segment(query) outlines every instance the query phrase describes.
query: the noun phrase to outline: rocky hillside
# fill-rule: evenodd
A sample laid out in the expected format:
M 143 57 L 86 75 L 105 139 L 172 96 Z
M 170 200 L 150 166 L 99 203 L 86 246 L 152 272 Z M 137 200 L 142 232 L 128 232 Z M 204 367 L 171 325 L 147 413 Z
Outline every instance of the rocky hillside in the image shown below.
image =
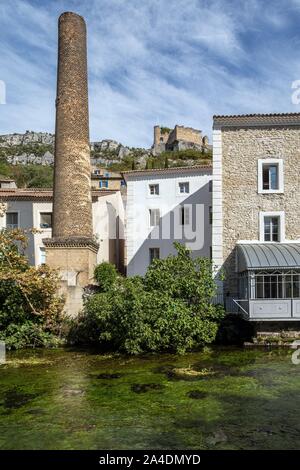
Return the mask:
M 52 182 L 52 168 L 54 160 L 54 135 L 49 133 L 26 131 L 26 134 L 9 134 L 0 136 L 0 176 L 7 176 L 15 178 L 21 186 L 31 185 L 43 186 Z M 136 148 L 131 148 L 123 145 L 117 141 L 105 139 L 101 141 L 91 143 L 91 165 L 108 168 L 114 171 L 119 171 L 131 169 L 158 168 L 166 167 L 191 165 L 210 162 L 211 158 L 210 152 L 203 153 L 195 148 L 189 148 L 185 150 L 163 152 L 157 156 L 153 155 L 152 149 Z

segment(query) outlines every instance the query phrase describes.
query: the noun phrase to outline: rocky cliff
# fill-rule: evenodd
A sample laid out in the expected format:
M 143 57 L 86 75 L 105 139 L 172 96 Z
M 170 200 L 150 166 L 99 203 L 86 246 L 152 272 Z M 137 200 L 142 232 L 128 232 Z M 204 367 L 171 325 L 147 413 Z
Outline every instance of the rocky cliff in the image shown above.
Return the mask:
M 208 159 L 207 155 L 202 155 L 200 151 L 196 148 L 174 152 L 159 156 L 153 155 L 153 149 L 136 148 L 132 148 L 125 146 L 115 140 L 105 139 L 100 141 L 91 142 L 91 164 L 97 166 L 102 166 L 109 167 L 116 170 L 122 170 L 134 168 L 157 167 L 164 165 L 166 159 L 172 160 L 172 165 L 178 166 L 183 163 L 191 165 L 203 158 Z M 26 131 L 26 134 L 9 134 L 0 136 L 0 159 L 11 165 L 27 165 L 31 164 L 38 165 L 49 166 L 53 165 L 54 159 L 54 144 L 55 136 L 49 133 Z
M 52 165 L 54 161 L 54 142 L 55 138 L 54 134 L 38 132 L 26 131 L 26 134 L 8 134 L 0 136 L 0 156 L 6 158 L 7 162 L 14 165 L 21 164 L 33 164 Z M 119 163 L 125 158 L 136 153 L 136 149 L 131 149 L 113 140 L 105 139 L 101 141 L 91 143 L 91 164 L 108 164 Z M 145 155 L 145 159 L 150 154 L 150 150 L 140 149 L 140 156 Z

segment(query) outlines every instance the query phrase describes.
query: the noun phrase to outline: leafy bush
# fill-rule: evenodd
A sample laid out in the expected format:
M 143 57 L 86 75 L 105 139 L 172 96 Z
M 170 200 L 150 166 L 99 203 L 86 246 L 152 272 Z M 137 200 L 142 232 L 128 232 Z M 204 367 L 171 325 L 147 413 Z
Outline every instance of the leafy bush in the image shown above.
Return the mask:
M 96 266 L 96 267 L 94 271 L 94 277 L 98 284 L 101 291 L 106 292 L 113 288 L 113 286 L 114 286 L 118 276 L 117 272 L 116 267 L 108 262 L 104 262 Z
M 137 354 L 149 351 L 155 352 L 164 351 L 171 351 L 180 353 L 213 342 L 216 336 L 219 324 L 224 314 L 223 310 L 211 304 L 211 298 L 215 292 L 215 288 L 211 273 L 211 261 L 202 258 L 192 259 L 188 250 L 179 244 L 175 244 L 179 255 L 169 257 L 163 260 L 156 260 L 151 264 L 145 277 L 119 278 L 119 282 L 105 283 L 105 289 L 91 297 L 87 300 L 83 313 L 73 324 L 70 334 L 70 340 L 74 343 L 95 343 L 104 348 L 131 354 Z
M 63 299 L 56 294 L 59 282 L 58 274 L 46 265 L 42 265 L 38 267 L 30 266 L 24 252 L 27 242 L 27 235 L 20 230 L 0 230 L 0 339 L 5 341 L 8 348 L 14 348 L 57 345 L 62 319 Z

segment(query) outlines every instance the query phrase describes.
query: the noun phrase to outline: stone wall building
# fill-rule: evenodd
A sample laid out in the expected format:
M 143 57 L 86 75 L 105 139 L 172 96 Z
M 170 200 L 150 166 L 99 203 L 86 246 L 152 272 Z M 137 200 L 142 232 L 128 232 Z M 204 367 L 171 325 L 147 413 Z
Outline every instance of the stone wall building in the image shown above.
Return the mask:
M 220 293 L 225 296 L 225 302 L 229 311 L 235 310 L 238 300 L 239 310 L 245 312 L 251 320 L 287 320 L 300 319 L 300 198 L 299 194 L 300 180 L 300 114 L 291 114 L 248 115 L 236 116 L 215 116 L 213 127 L 213 225 L 212 245 L 213 259 L 217 271 L 224 270 L 225 280 L 220 283 Z
M 196 149 L 201 151 L 205 151 L 210 148 L 207 136 L 202 137 L 202 131 L 188 127 L 176 125 L 173 130 L 166 128 L 167 127 L 154 126 L 154 142 L 152 148 L 154 155 L 157 155 L 166 150 L 173 151 L 185 150 L 191 148 Z

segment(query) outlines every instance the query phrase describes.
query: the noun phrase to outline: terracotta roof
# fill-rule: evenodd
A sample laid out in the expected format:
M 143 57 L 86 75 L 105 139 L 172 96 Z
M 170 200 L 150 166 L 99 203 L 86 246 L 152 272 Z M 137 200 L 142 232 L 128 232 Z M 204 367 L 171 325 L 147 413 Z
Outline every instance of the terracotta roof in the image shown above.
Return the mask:
M 274 113 L 264 114 L 254 113 L 256 114 L 232 115 L 213 115 L 213 123 L 214 127 L 247 126 L 253 126 L 274 125 L 272 126 L 281 125 L 300 125 L 300 113 Z
M 52 189 L 48 188 L 0 188 L 0 199 L 27 199 L 25 200 L 37 199 L 52 200 L 53 194 Z M 114 194 L 119 190 L 104 189 L 92 190 L 92 191 L 92 197 L 95 198 L 104 196 L 108 194 Z
M 197 165 L 193 166 L 180 167 L 164 168 L 154 169 L 134 170 L 126 171 L 122 172 L 122 173 L 126 179 L 126 176 L 141 176 L 149 174 L 150 175 L 155 175 L 156 173 L 163 174 L 181 173 L 190 172 L 195 172 L 205 170 L 212 170 L 212 165 Z

